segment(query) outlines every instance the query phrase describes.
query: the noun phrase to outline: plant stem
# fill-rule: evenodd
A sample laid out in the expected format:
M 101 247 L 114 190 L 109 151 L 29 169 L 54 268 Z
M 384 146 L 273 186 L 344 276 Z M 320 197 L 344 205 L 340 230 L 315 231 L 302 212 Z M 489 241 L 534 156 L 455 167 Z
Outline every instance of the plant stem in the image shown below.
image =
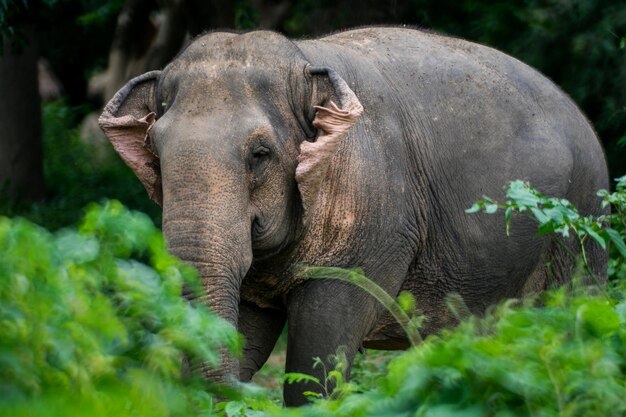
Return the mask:
M 381 287 L 358 271 L 332 267 L 308 267 L 306 273 L 311 278 L 327 278 L 336 279 L 354 284 L 368 293 L 384 306 L 387 311 L 391 314 L 396 321 L 404 330 L 412 346 L 418 346 L 423 340 L 417 328 L 411 324 L 411 319 L 402 309 L 398 303 Z

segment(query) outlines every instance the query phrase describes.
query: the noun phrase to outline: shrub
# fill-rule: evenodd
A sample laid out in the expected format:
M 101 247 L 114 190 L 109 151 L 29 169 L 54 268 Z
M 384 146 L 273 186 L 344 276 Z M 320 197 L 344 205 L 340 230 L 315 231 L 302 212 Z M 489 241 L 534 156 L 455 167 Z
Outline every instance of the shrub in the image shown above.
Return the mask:
M 422 344 L 395 357 L 386 370 L 381 370 L 375 384 L 361 392 L 329 400 L 319 400 L 301 410 L 281 410 L 272 415 L 325 416 L 477 416 L 623 416 L 626 411 L 626 330 L 626 289 L 623 285 L 618 292 L 620 299 L 607 297 L 587 288 L 551 290 L 535 300 L 510 300 L 501 304 L 483 318 L 471 317 L 457 327 L 427 338 Z
M 196 272 L 167 253 L 161 233 L 144 214 L 127 211 L 119 202 L 111 201 L 103 205 L 91 205 L 78 229 L 65 229 L 53 234 L 25 220 L 0 218 L 0 334 L 0 414 L 8 416 L 135 415 L 196 415 L 210 412 L 213 393 L 218 387 L 206 386 L 192 374 L 183 378 L 182 366 L 184 355 L 193 364 L 201 361 L 216 365 L 219 361 L 219 348 L 226 347 L 235 353 L 241 349 L 241 340 L 235 329 L 202 306 L 189 304 L 181 296 L 183 284 L 199 289 Z
M 363 367 L 361 384 L 346 383 L 339 370 L 327 370 L 339 390 L 329 399 L 315 399 L 310 406 L 288 410 L 260 397 L 255 386 L 239 386 L 237 401 L 212 404 L 218 388 L 193 377 L 182 377 L 182 357 L 217 364 L 219 348 L 226 346 L 233 351 L 241 350 L 241 339 L 232 328 L 201 306 L 190 305 L 179 297 L 184 283 L 198 290 L 197 274 L 167 253 L 161 234 L 144 214 L 130 212 L 117 202 L 91 206 L 78 229 L 66 229 L 53 234 L 24 220 L 0 219 L 0 317 L 0 415 L 13 416 L 187 415 L 250 416 L 500 416 L 622 416 L 626 414 L 626 281 L 619 273 L 613 276 L 609 293 L 594 287 L 564 287 L 524 300 L 507 300 L 480 318 L 471 316 L 457 327 L 426 338 L 421 344 L 392 358 L 388 366 Z M 620 178 L 615 193 L 599 192 L 614 213 L 598 219 L 579 216 L 568 202 L 546 198 L 522 182 L 509 186 L 509 199 L 500 205 L 487 197 L 476 209 L 491 212 L 510 208 L 507 219 L 517 212 L 533 215 L 544 232 L 565 234 L 565 226 L 579 238 L 613 243 L 612 259 L 620 272 L 625 259 L 618 243 L 624 239 L 626 183 Z M 415 313 L 409 299 L 397 303 L 398 312 Z M 403 320 L 407 327 L 420 322 L 408 317 Z M 303 378 L 307 375 L 288 375 L 286 379 Z

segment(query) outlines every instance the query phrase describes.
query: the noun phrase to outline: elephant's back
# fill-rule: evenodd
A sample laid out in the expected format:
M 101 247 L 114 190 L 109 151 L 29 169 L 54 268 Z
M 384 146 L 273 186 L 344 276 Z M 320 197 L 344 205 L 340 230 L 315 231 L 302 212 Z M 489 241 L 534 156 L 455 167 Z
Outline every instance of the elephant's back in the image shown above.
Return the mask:
M 478 197 L 492 190 L 499 194 L 504 181 L 515 179 L 530 180 L 545 192 L 565 196 L 574 178 L 585 183 L 583 188 L 592 193 L 594 187 L 607 187 L 606 163 L 600 144 L 590 124 L 571 99 L 552 82 L 533 68 L 512 57 L 492 48 L 460 39 L 408 28 L 392 27 L 370 27 L 342 32 L 318 39 L 297 42 L 307 59 L 316 65 L 331 65 L 350 83 L 365 107 L 365 118 L 372 118 L 371 125 L 385 124 L 385 130 L 398 133 L 385 138 L 387 144 L 419 153 L 421 162 L 430 165 L 426 170 L 433 175 L 448 175 L 443 171 L 454 166 L 455 178 L 445 180 L 452 183 L 467 176 L 478 178 L 476 188 L 463 185 L 459 192 Z M 480 183 L 480 177 L 497 184 Z
M 351 67 L 365 79 L 379 73 L 385 73 L 389 80 L 397 83 L 412 82 L 411 86 L 418 88 L 439 83 L 445 84 L 436 86 L 439 91 L 449 88 L 451 83 L 462 84 L 466 80 L 465 90 L 469 93 L 473 90 L 507 93 L 515 92 L 531 96 L 544 95 L 567 101 L 566 95 L 553 83 L 537 71 L 515 58 L 493 48 L 461 39 L 421 30 L 401 27 L 365 27 L 358 29 L 345 31 L 315 39 L 295 42 L 296 44 L 313 63 L 318 65 L 322 62 L 337 62 L 345 65 L 346 71 Z M 405 90 L 407 94 L 411 94 L 410 88 Z

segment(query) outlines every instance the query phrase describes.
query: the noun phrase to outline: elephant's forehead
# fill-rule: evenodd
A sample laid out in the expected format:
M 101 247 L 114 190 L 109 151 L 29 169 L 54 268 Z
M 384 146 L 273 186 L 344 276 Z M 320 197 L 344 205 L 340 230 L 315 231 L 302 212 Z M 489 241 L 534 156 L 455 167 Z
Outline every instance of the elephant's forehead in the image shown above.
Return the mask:
M 271 122 L 288 116 L 288 107 L 278 102 L 287 102 L 284 96 L 285 88 L 278 85 L 280 81 L 275 75 L 267 71 L 260 71 L 235 65 L 218 68 L 209 68 L 199 64 L 192 66 L 187 66 L 184 71 L 180 70 L 169 72 L 158 95 L 165 115 L 157 122 L 158 128 L 167 126 L 170 133 L 177 135 L 184 131 L 195 137 L 197 132 L 219 130 L 233 137 L 249 136 L 254 129 L 270 129 Z
M 211 33 L 197 38 L 171 63 L 164 69 L 164 90 L 172 90 L 185 85 L 187 91 L 202 90 L 213 92 L 228 91 L 231 95 L 244 93 L 248 95 L 261 94 L 282 86 L 284 90 L 294 68 L 303 57 L 298 48 L 284 36 L 273 32 L 259 31 L 239 35 L 230 33 Z
M 285 85 L 281 85 L 281 77 L 274 72 L 254 66 L 244 65 L 232 62 L 219 64 L 213 63 L 197 63 L 186 68 L 168 72 L 162 86 L 160 93 L 165 102 L 184 101 L 195 106 L 203 104 L 219 105 L 222 107 L 229 104 L 237 105 L 248 104 L 253 101 L 264 101 L 270 99 L 279 99 L 280 93 L 286 91 Z

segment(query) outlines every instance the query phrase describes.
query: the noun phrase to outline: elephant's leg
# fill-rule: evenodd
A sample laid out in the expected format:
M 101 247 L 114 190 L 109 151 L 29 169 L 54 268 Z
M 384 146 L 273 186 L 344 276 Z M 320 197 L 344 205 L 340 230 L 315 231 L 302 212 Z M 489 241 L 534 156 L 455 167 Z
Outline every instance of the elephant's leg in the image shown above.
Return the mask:
M 245 382 L 249 381 L 256 372 L 261 368 L 268 358 L 285 324 L 286 318 L 284 313 L 273 309 L 261 308 L 248 302 L 242 301 L 239 307 L 238 329 L 244 335 L 246 340 L 243 357 L 240 367 L 240 380 Z
M 380 308 L 375 299 L 356 286 L 341 281 L 312 279 L 293 289 L 287 298 L 288 330 L 288 342 L 286 372 L 304 373 L 315 376 L 324 384 L 324 370 L 320 367 L 312 369 L 314 357 L 322 359 L 328 372 L 334 368 L 334 364 L 329 359 L 329 355 L 335 354 L 340 346 L 344 349 L 348 362 L 346 378 L 350 375 L 350 365 L 365 336 L 369 332 L 380 312 Z M 303 383 L 285 384 L 284 389 L 285 405 L 294 406 L 308 403 L 302 393 L 307 390 L 320 393 L 331 392 L 334 384 L 329 384 L 325 390 L 315 383 Z

